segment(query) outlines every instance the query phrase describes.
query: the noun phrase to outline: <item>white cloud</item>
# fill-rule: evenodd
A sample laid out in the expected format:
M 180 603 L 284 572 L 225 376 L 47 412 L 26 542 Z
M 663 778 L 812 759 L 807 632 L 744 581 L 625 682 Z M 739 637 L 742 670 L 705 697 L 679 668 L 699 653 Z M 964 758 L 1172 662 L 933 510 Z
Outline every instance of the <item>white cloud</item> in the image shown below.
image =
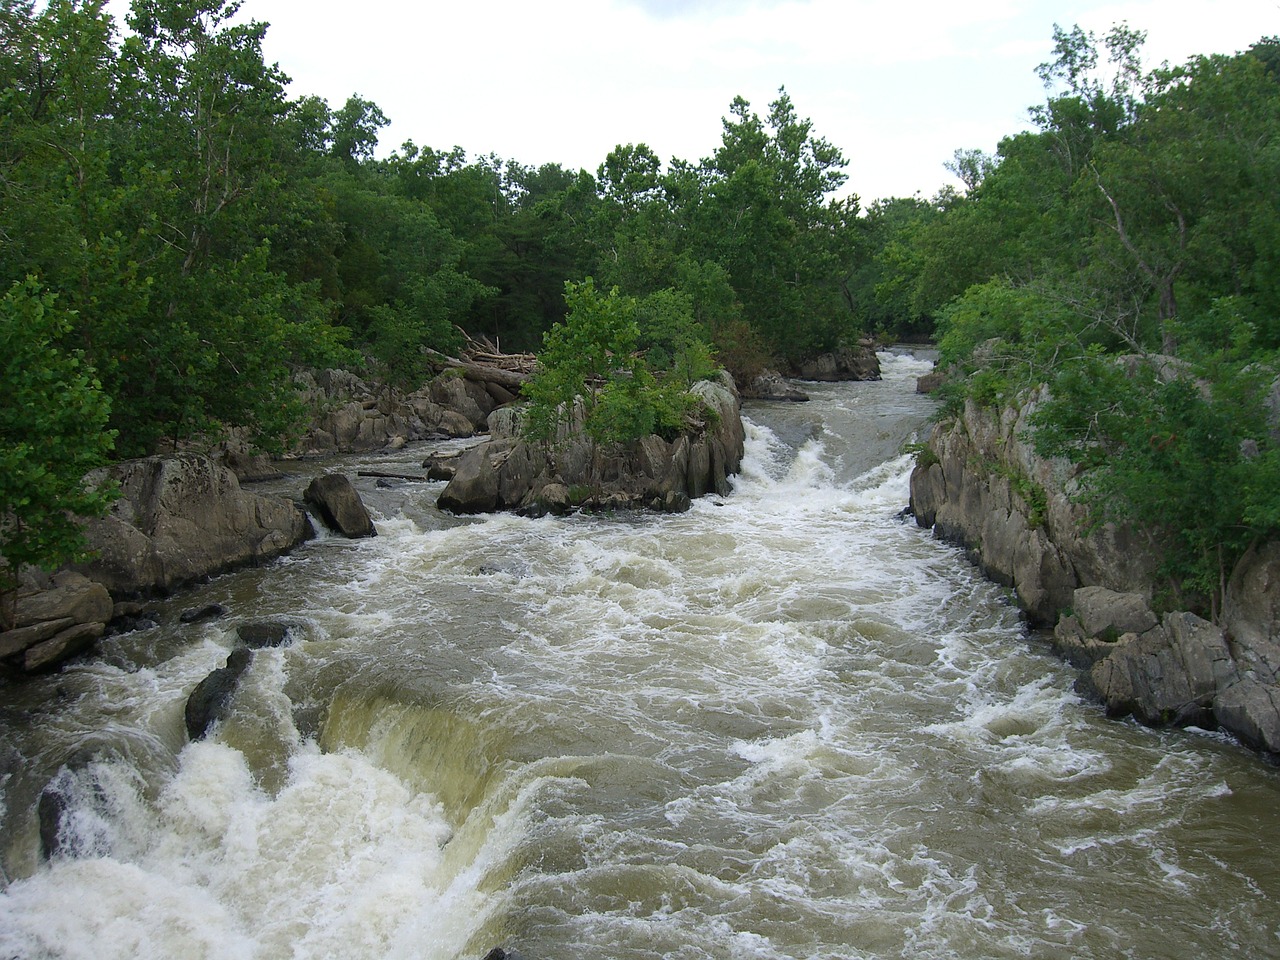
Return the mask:
M 952 0 L 888 3 L 878 0 L 568 0 L 538 4 L 501 0 L 481 4 L 404 0 L 245 0 L 244 14 L 271 23 L 265 50 L 294 80 L 292 95 L 318 94 L 337 107 L 354 91 L 378 103 L 393 122 L 383 139 L 384 152 L 407 139 L 440 149 L 460 145 L 473 156 L 492 152 L 528 164 L 551 162 L 593 170 L 619 142 L 647 142 L 660 156 L 699 160 L 715 149 L 730 101 L 741 94 L 761 113 L 784 84 L 800 113 L 850 158 L 850 187 L 865 198 L 933 192 L 948 179 L 942 165 L 958 146 L 993 150 L 998 139 L 1023 127 L 1027 108 L 1043 96 L 1034 68 L 1050 56 L 1052 25 L 1080 25 L 1101 32 L 1119 20 L 1148 31 L 1151 62 L 1184 60 L 1193 53 L 1233 52 L 1280 28 L 1276 0 L 1188 0 L 1175 4 L 1145 0 L 956 3 Z

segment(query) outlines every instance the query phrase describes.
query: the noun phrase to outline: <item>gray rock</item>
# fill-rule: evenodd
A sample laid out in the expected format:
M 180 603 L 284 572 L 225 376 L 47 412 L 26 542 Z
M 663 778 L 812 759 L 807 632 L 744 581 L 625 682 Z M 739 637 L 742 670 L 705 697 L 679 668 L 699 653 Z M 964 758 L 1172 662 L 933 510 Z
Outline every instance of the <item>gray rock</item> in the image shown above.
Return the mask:
M 590 490 L 587 506 L 603 509 L 636 508 L 683 503 L 678 497 L 668 500 L 671 493 L 697 497 L 711 491 L 728 493 L 730 475 L 738 469 L 744 450 L 745 435 L 733 382 L 726 376 L 696 384 L 693 390 L 714 413 L 672 442 L 653 435 L 630 444 L 602 449 L 588 440 L 580 430 L 564 427 L 556 441 L 547 444 L 526 442 L 517 435 L 516 415 L 497 410 L 492 418 L 496 429 L 492 439 L 466 451 L 458 460 L 456 473 L 436 502 L 439 508 L 457 513 L 478 513 L 511 508 L 535 514 L 552 510 L 569 499 L 558 491 Z
M 113 608 L 111 597 L 105 586 L 69 569 L 53 576 L 51 589 L 18 597 L 15 607 L 15 624 L 19 627 L 30 626 L 39 622 L 66 619 L 79 623 L 96 622 L 105 623 L 111 619 Z
M 22 590 L 15 602 L 15 628 L 0 634 L 0 658 L 10 660 L 25 672 L 43 672 L 92 648 L 105 631 L 107 622 L 112 619 L 113 605 L 110 595 L 104 586 L 74 571 L 62 570 L 46 580 L 31 584 Z
M 1091 681 L 1113 716 L 1135 715 L 1141 722 L 1153 725 L 1215 726 L 1214 702 L 1218 689 L 1232 674 L 1231 659 L 1222 630 L 1188 612 L 1167 615 L 1161 626 L 1142 635 L 1125 634 L 1108 657 L 1095 664 L 1091 671 Z
M 809 402 L 809 395 L 784 378 L 780 373 L 774 370 L 763 370 L 743 392 L 744 396 L 752 399 L 794 402 Z
M 232 697 L 241 677 L 252 661 L 252 651 L 239 647 L 228 656 L 225 666 L 214 670 L 194 688 L 187 701 L 184 711 L 184 721 L 189 738 L 194 741 L 202 739 L 213 724 L 225 718 Z
M 23 654 L 22 669 L 28 673 L 41 672 L 52 669 L 63 662 L 90 650 L 105 631 L 105 624 L 100 622 L 76 624 L 61 631 L 52 637 L 27 648 Z
M 1237 679 L 1218 694 L 1214 708 L 1216 718 L 1223 728 L 1229 731 L 1250 747 L 1280 754 L 1280 692 L 1274 682 L 1267 682 L 1248 675 Z
M 800 379 L 820 381 L 881 380 L 881 371 L 874 344 L 870 341 L 862 341 L 854 346 L 845 345 L 830 353 L 824 354 L 797 366 L 792 373 Z
M 76 621 L 68 617 L 44 621 L 24 627 L 17 628 L 0 633 L 0 659 L 6 659 L 22 653 L 30 647 L 54 636 L 64 630 L 75 625 Z
M 249 648 L 256 649 L 282 646 L 288 638 L 292 625 L 278 621 L 256 621 L 243 624 L 237 627 L 237 636 Z
M 918 378 L 917 377 L 916 394 L 931 394 L 935 392 L 944 384 L 946 379 L 944 374 L 940 371 L 933 371 Z
M 75 568 L 119 596 L 162 593 L 235 567 L 257 563 L 282 554 L 311 534 L 304 512 L 289 500 L 261 496 L 242 490 L 233 472 L 204 456 L 184 455 L 176 457 L 153 457 L 116 464 L 96 475 L 118 481 L 122 494 L 106 517 L 89 522 L 85 533 L 96 558 Z
M 1126 633 L 1144 633 L 1158 625 L 1158 619 L 1150 609 L 1145 596 L 1135 593 L 1119 593 L 1097 585 L 1076 589 L 1073 594 L 1072 603 L 1075 615 L 1086 634 L 1093 637 L 1102 637 L 1110 633 L 1114 637 Z
M 369 514 L 358 494 L 347 477 L 341 474 L 327 474 L 313 479 L 304 492 L 304 500 L 315 509 L 319 517 L 327 527 L 349 538 L 359 538 L 376 536 L 377 531 Z

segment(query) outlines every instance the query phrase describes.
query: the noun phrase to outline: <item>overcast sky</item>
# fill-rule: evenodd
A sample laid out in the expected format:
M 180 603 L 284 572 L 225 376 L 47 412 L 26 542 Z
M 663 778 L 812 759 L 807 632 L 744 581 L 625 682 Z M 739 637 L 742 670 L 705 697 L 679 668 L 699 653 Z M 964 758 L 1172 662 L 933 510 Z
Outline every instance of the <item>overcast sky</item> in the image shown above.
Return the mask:
M 866 202 L 884 196 L 931 195 L 951 179 L 943 166 L 958 147 L 993 150 L 1000 137 L 1026 127 L 1026 109 L 1044 98 L 1034 67 L 1050 58 L 1054 23 L 1102 32 L 1119 21 L 1148 32 L 1147 61 L 1180 63 L 1195 53 L 1235 53 L 1265 35 L 1280 34 L 1280 0 L 1059 0 L 1052 2 L 925 0 L 483 0 L 244 0 L 243 14 L 269 23 L 265 54 L 293 78 L 290 96 L 320 95 L 337 108 L 354 92 L 378 104 L 393 123 L 383 132 L 380 155 L 408 140 L 440 150 L 461 145 L 471 157 L 491 153 L 529 165 L 552 162 L 593 171 L 617 143 L 645 142 L 661 157 L 697 161 L 714 151 L 732 98 L 741 94 L 762 117 L 781 86 L 785 86 L 800 116 L 812 119 L 815 132 L 844 150 L 851 187 Z

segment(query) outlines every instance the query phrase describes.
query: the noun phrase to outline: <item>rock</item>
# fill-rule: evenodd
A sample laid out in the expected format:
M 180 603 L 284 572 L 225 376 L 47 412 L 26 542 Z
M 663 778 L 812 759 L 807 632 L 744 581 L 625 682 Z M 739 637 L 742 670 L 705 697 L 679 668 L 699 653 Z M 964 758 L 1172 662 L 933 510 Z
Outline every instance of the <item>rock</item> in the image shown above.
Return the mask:
M 655 435 L 607 449 L 598 448 L 578 429 L 563 428 L 555 443 L 531 443 L 520 438 L 517 417 L 505 410 L 494 411 L 491 421 L 492 439 L 467 450 L 458 460 L 456 473 L 436 502 L 439 508 L 457 513 L 478 513 L 512 509 L 536 515 L 579 503 L 594 509 L 634 509 L 669 504 L 674 508 L 683 503 L 676 494 L 694 497 L 713 491 L 724 495 L 730 488 L 728 477 L 737 470 L 743 454 L 745 437 L 736 390 L 726 373 L 714 381 L 700 381 L 692 390 L 713 413 L 671 442 Z M 574 491 L 590 491 L 585 497 Z
M 37 806 L 41 855 L 46 860 L 54 859 L 63 853 L 62 824 L 71 800 L 64 787 L 56 777 L 45 788 L 40 795 Z
M 91 649 L 105 631 L 105 624 L 98 622 L 76 624 L 61 631 L 49 639 L 40 642 L 26 649 L 23 654 L 22 669 L 30 674 L 49 670 L 67 660 Z
M 15 623 L 17 627 L 29 626 L 40 622 L 67 618 L 78 623 L 95 622 L 106 623 L 112 617 L 113 605 L 110 594 L 102 584 L 91 580 L 79 573 L 67 570 L 58 572 L 52 579 L 52 588 L 41 592 L 18 597 L 15 607 Z
M 22 653 L 30 647 L 49 639 L 64 630 L 75 625 L 76 621 L 68 616 L 54 620 L 43 621 L 27 626 L 14 629 L 0 633 L 0 659 L 6 659 Z
M 1159 621 L 1149 607 L 1145 595 L 1134 593 L 1121 593 L 1098 586 L 1090 586 L 1074 590 L 1072 607 L 1086 635 L 1093 637 L 1104 637 L 1109 634 L 1112 639 L 1126 633 L 1141 634 L 1157 626 Z
M 15 628 L 0 633 L 0 657 L 14 663 L 25 672 L 43 672 L 90 649 L 104 633 L 114 609 L 110 595 L 104 586 L 74 571 L 62 570 L 46 580 L 31 584 L 20 592 L 15 602 Z
M 242 675 L 252 661 L 252 651 L 239 647 L 228 656 L 225 666 L 214 670 L 194 688 L 187 701 L 184 712 L 185 725 L 189 738 L 193 741 L 203 739 L 212 725 L 225 718 L 231 699 Z
M 845 345 L 830 353 L 824 354 L 796 366 L 791 372 L 799 379 L 819 381 L 881 380 L 880 365 L 873 341 L 864 340 L 853 346 Z
M 347 477 L 341 474 L 326 474 L 316 478 L 309 484 L 304 493 L 304 500 L 314 507 L 323 523 L 332 530 L 350 538 L 375 537 L 377 532 L 369 514 L 358 494 Z
M 940 371 L 936 370 L 917 378 L 916 391 L 917 394 L 931 394 L 941 387 L 945 382 L 945 375 Z
M 1214 713 L 1219 724 L 1252 748 L 1280 755 L 1280 692 L 1274 682 L 1265 682 L 1253 676 L 1244 676 L 1238 678 L 1219 693 L 1214 705 Z
M 1125 634 L 1110 655 L 1093 666 L 1090 678 L 1112 716 L 1134 715 L 1145 724 L 1212 727 L 1216 725 L 1213 704 L 1218 689 L 1229 681 L 1233 674 L 1232 660 L 1222 630 L 1188 612 L 1167 614 L 1161 626 L 1142 635 Z
M 185 609 L 179 616 L 180 623 L 190 624 L 218 618 L 226 614 L 226 608 L 218 603 L 211 603 L 202 607 Z
M 237 636 L 249 648 L 256 649 L 282 646 L 287 639 L 292 625 L 283 622 L 275 621 L 257 621 L 239 625 L 237 629 Z
M 204 456 L 183 455 L 175 457 L 153 457 L 120 463 L 91 475 L 99 479 L 113 479 L 120 485 L 121 495 L 106 517 L 89 522 L 86 529 L 88 544 L 97 557 L 74 568 L 104 585 L 116 597 L 170 592 L 175 588 L 239 566 L 259 563 L 286 552 L 312 534 L 304 512 L 292 501 L 245 492 L 232 472 Z
M 1054 651 L 1063 659 L 1082 670 L 1090 670 L 1097 662 L 1106 658 L 1115 650 L 1119 637 L 1101 638 L 1087 633 L 1073 615 L 1062 615 L 1054 629 L 1053 644 Z
M 572 496 L 568 487 L 561 483 L 549 483 L 542 488 L 535 498 L 535 502 L 539 508 L 546 512 L 557 514 L 566 514 L 573 508 Z
M 779 372 L 772 370 L 763 370 L 742 393 L 745 397 L 761 400 L 774 400 L 792 402 L 806 402 L 810 400 L 809 395 L 784 378 Z
M 439 509 L 461 514 L 469 514 L 491 512 L 498 508 L 499 468 L 505 460 L 504 454 L 509 453 L 515 441 L 492 441 L 469 449 L 459 460 L 453 477 L 436 501 Z M 497 449 L 498 443 L 507 445 Z
M 75 752 L 47 783 L 39 796 L 36 806 L 41 858 L 48 860 L 63 857 L 86 857 L 106 855 L 109 841 L 100 826 L 110 819 L 109 794 L 102 781 L 101 758 L 94 752 L 82 749 Z M 88 815 L 69 817 L 72 811 Z

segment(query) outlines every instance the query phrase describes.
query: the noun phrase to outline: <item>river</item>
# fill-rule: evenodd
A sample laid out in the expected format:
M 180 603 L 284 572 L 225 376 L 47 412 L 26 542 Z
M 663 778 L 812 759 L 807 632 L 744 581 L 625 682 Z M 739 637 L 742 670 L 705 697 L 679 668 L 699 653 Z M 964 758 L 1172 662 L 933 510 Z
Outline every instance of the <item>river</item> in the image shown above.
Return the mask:
M 503 944 L 532 960 L 855 958 L 1164 958 L 1280 956 L 1280 773 L 1218 733 L 1152 730 L 1108 719 L 1073 691 L 1075 675 L 1026 630 L 1004 590 L 983 580 L 958 551 L 896 516 L 907 502 L 910 460 L 900 451 L 932 409 L 912 388 L 927 362 L 886 352 L 883 382 L 809 386 L 812 404 L 747 406 L 747 457 L 730 496 L 701 498 L 685 515 L 454 518 L 434 510 L 440 483 L 359 484 L 380 530 L 373 540 L 318 539 L 279 563 L 218 578 L 161 605 L 164 625 L 104 641 L 100 657 L 31 683 L 0 689 L 1 958 L 235 958 L 476 958 Z M 265 617 L 290 621 L 292 643 L 256 653 L 228 718 L 206 741 L 187 744 L 181 715 L 187 694 L 232 649 L 236 624 Z M 42 862 L 34 808 L 42 787 L 56 776 L 70 797 L 62 855 Z M 341 468 L 411 469 L 426 447 L 390 458 L 349 459 Z M 214 601 L 229 608 L 223 619 L 182 626 L 178 611 Z

